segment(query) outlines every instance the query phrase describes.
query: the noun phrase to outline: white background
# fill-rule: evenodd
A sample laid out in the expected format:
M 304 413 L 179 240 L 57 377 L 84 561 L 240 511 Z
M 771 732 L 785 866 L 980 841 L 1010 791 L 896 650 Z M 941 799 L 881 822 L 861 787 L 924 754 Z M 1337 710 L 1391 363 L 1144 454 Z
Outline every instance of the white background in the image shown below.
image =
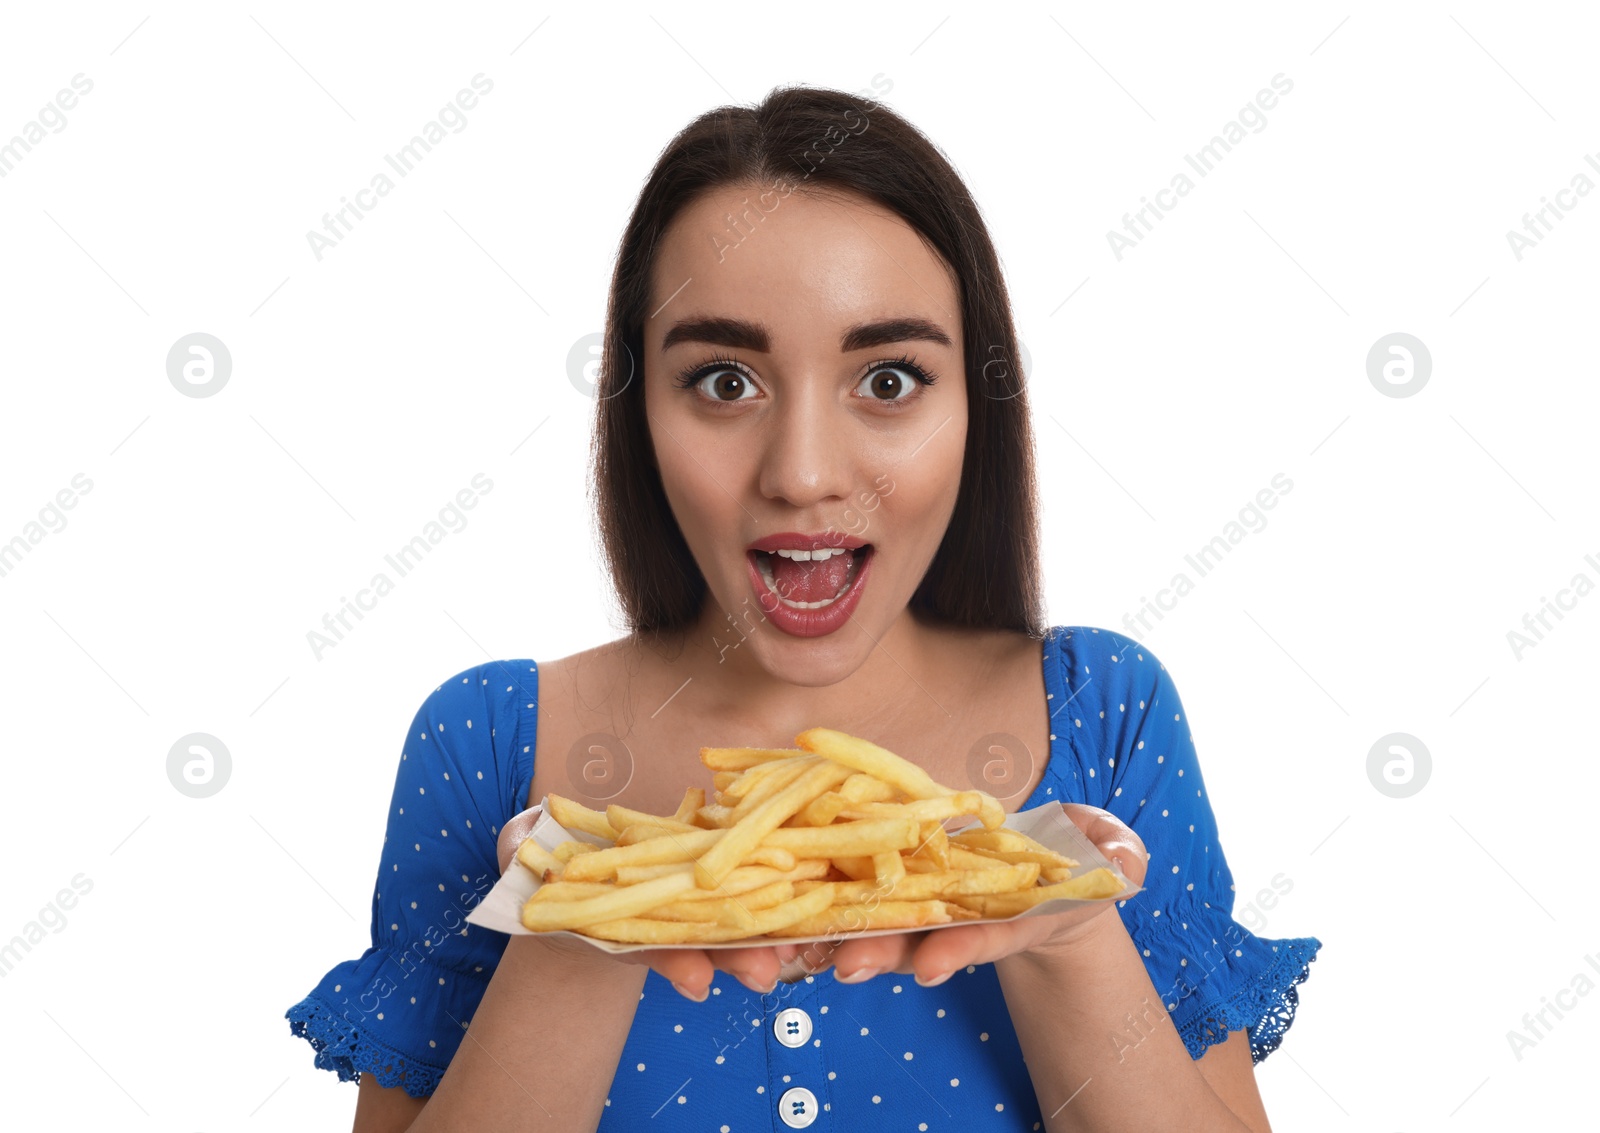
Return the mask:
M 1594 680 L 1600 597 L 1586 597 L 1519 659 L 1506 634 L 1600 557 L 1593 493 L 1595 259 L 1600 193 L 1585 197 L 1519 262 L 1505 237 L 1600 153 L 1595 33 L 1580 7 L 1326 5 L 1193 11 L 1147 3 L 1113 10 L 842 4 L 589 10 L 576 5 L 398 12 L 373 6 L 8 6 L 0 30 L 0 141 L 82 73 L 94 89 L 1 180 L 0 542 L 16 536 L 80 472 L 94 487 L 0 582 L 6 760 L 0 940 L 21 932 L 79 874 L 94 887 L 0 982 L 9 1106 L 33 1127 L 208 1130 L 348 1128 L 356 1091 L 320 1070 L 281 1016 L 332 963 L 360 954 L 399 742 L 421 699 L 448 675 L 489 658 L 553 659 L 616 637 L 583 492 L 592 403 L 567 380 L 568 349 L 600 326 L 617 237 L 656 153 L 695 114 L 796 81 L 858 91 L 887 76 L 886 104 L 931 135 L 965 176 L 993 228 L 1027 347 L 1044 498 L 1049 622 L 1117 628 L 1281 471 L 1294 490 L 1146 637 L 1184 696 L 1243 906 L 1278 873 L 1293 883 L 1260 934 L 1324 941 L 1285 1044 L 1256 1073 L 1277 1129 L 1501 1129 L 1591 1102 L 1600 995 L 1587 996 L 1519 1059 L 1506 1036 L 1600 956 L 1600 917 L 1593 908 Z M 480 72 L 494 90 L 341 244 L 316 260 L 305 236 Z M 316 658 L 305 637 L 481 471 L 493 493 L 337 647 Z M 1281 72 L 1294 90 L 1120 263 L 1106 237 Z M 195 330 L 226 342 L 234 369 L 216 397 L 183 397 L 166 378 L 168 348 Z M 168 783 L 167 750 L 191 731 L 217 735 L 233 756 L 226 788 L 197 801 Z M 1432 752 L 1431 778 L 1410 798 L 1388 798 L 1368 780 L 1368 749 L 1390 732 L 1411 733 Z M 1385 397 L 1367 378 L 1368 349 L 1396 330 L 1427 343 L 1432 377 L 1414 397 Z

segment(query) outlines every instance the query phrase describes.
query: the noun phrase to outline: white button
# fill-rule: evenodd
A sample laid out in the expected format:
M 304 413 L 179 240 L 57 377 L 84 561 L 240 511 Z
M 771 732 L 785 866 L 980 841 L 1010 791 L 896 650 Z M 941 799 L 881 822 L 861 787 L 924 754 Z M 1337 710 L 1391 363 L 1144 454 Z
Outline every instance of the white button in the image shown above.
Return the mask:
M 802 1087 L 795 1087 L 786 1091 L 779 1100 L 779 1114 L 782 1121 L 788 1126 L 794 1128 L 804 1128 L 812 1124 L 819 1114 L 819 1107 L 815 1095 L 810 1091 Z
M 804 1046 L 810 1038 L 813 1030 L 812 1022 L 807 1012 L 798 1008 L 790 1008 L 779 1012 L 775 1017 L 773 1027 L 777 1040 L 786 1047 L 795 1048 Z

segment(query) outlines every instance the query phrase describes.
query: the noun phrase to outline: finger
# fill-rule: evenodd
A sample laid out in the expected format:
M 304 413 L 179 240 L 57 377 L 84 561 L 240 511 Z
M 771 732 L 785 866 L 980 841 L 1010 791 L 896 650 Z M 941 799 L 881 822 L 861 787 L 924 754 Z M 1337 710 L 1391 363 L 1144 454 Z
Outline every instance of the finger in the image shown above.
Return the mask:
M 1125 877 L 1135 885 L 1142 885 L 1146 875 L 1148 866 L 1148 856 L 1142 844 L 1137 844 L 1118 839 L 1099 844 L 1099 848 L 1104 855 L 1116 863 Z
M 673 984 L 679 993 L 692 1001 L 701 1002 L 708 996 L 715 969 L 706 952 L 700 949 L 648 949 L 637 952 L 622 954 L 617 958 L 646 965 Z
M 1118 838 L 1138 840 L 1138 836 L 1119 817 L 1104 809 L 1080 803 L 1062 803 L 1062 808 L 1067 815 L 1091 841 L 1097 845 L 1102 841 Z
M 541 807 L 537 805 L 514 815 L 501 830 L 497 844 L 497 854 L 501 873 L 504 874 L 522 841 L 530 834 L 542 813 Z
M 997 934 L 990 931 L 992 926 L 981 925 L 947 927 L 929 935 L 912 956 L 912 969 L 917 982 L 925 986 L 936 986 L 952 974 L 968 965 L 988 962 L 997 947 Z
M 1136 884 L 1142 884 L 1148 863 L 1148 853 L 1140 836 L 1120 819 L 1108 811 L 1085 804 L 1062 803 L 1064 812 L 1104 856 L 1116 862 L 1124 875 Z
M 911 958 L 910 970 L 921 986 L 936 986 L 967 966 L 989 963 L 1032 947 L 1050 936 L 1052 918 L 1036 917 L 1003 924 L 980 924 L 952 926 L 928 933 Z
M 925 932 L 906 932 L 841 941 L 832 953 L 831 961 L 837 979 L 844 983 L 858 983 L 887 972 L 909 972 L 912 955 Z
M 709 954 L 709 962 L 716 968 L 726 972 L 754 991 L 764 994 L 771 991 L 776 985 L 780 971 L 783 965 L 774 947 L 756 947 L 717 949 Z
M 810 976 L 830 966 L 838 941 L 826 938 L 799 944 L 779 944 L 774 950 L 781 964 L 778 980 L 789 984 Z

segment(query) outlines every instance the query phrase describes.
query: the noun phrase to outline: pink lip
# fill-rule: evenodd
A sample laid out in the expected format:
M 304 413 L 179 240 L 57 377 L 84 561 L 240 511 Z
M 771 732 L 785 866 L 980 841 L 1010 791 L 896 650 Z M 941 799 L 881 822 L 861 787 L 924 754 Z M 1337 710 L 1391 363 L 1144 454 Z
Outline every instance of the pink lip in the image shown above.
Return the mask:
M 757 566 L 755 552 L 766 546 L 751 548 L 746 554 L 747 570 L 758 605 L 769 621 L 781 631 L 795 637 L 820 637 L 834 632 L 850 619 L 864 591 L 876 553 L 875 549 L 868 551 L 856 568 L 856 577 L 845 594 L 826 607 L 818 609 L 798 610 L 785 605 L 767 586 Z M 793 546 L 780 541 L 787 538 L 813 540 L 813 537 L 785 534 L 766 538 L 760 542 L 778 547 Z M 798 549 L 813 549 L 830 544 L 810 541 L 798 545 Z M 868 545 L 858 538 L 837 545 L 858 547 Z
M 783 532 L 763 537 L 749 545 L 747 550 L 754 551 L 772 552 L 781 549 L 813 550 L 823 548 L 843 548 L 853 550 L 867 545 L 865 540 L 835 531 L 831 531 L 811 535 L 795 532 Z

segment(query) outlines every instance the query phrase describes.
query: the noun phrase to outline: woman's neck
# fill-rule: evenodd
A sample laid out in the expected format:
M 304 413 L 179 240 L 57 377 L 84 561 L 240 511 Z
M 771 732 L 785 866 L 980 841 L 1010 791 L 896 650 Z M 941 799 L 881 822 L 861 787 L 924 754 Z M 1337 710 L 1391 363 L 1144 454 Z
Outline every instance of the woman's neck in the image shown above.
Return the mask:
M 618 644 L 630 649 L 629 667 L 638 674 L 645 666 L 661 675 L 660 687 L 671 686 L 672 706 L 699 716 L 788 735 L 827 720 L 842 723 L 881 719 L 904 709 L 924 718 L 930 713 L 946 717 L 954 680 L 973 659 L 969 651 L 973 637 L 986 635 L 928 623 L 907 609 L 883 631 L 873 631 L 853 620 L 825 639 L 791 638 L 764 620 L 734 624 L 709 603 L 692 628 L 676 634 L 636 634 Z

